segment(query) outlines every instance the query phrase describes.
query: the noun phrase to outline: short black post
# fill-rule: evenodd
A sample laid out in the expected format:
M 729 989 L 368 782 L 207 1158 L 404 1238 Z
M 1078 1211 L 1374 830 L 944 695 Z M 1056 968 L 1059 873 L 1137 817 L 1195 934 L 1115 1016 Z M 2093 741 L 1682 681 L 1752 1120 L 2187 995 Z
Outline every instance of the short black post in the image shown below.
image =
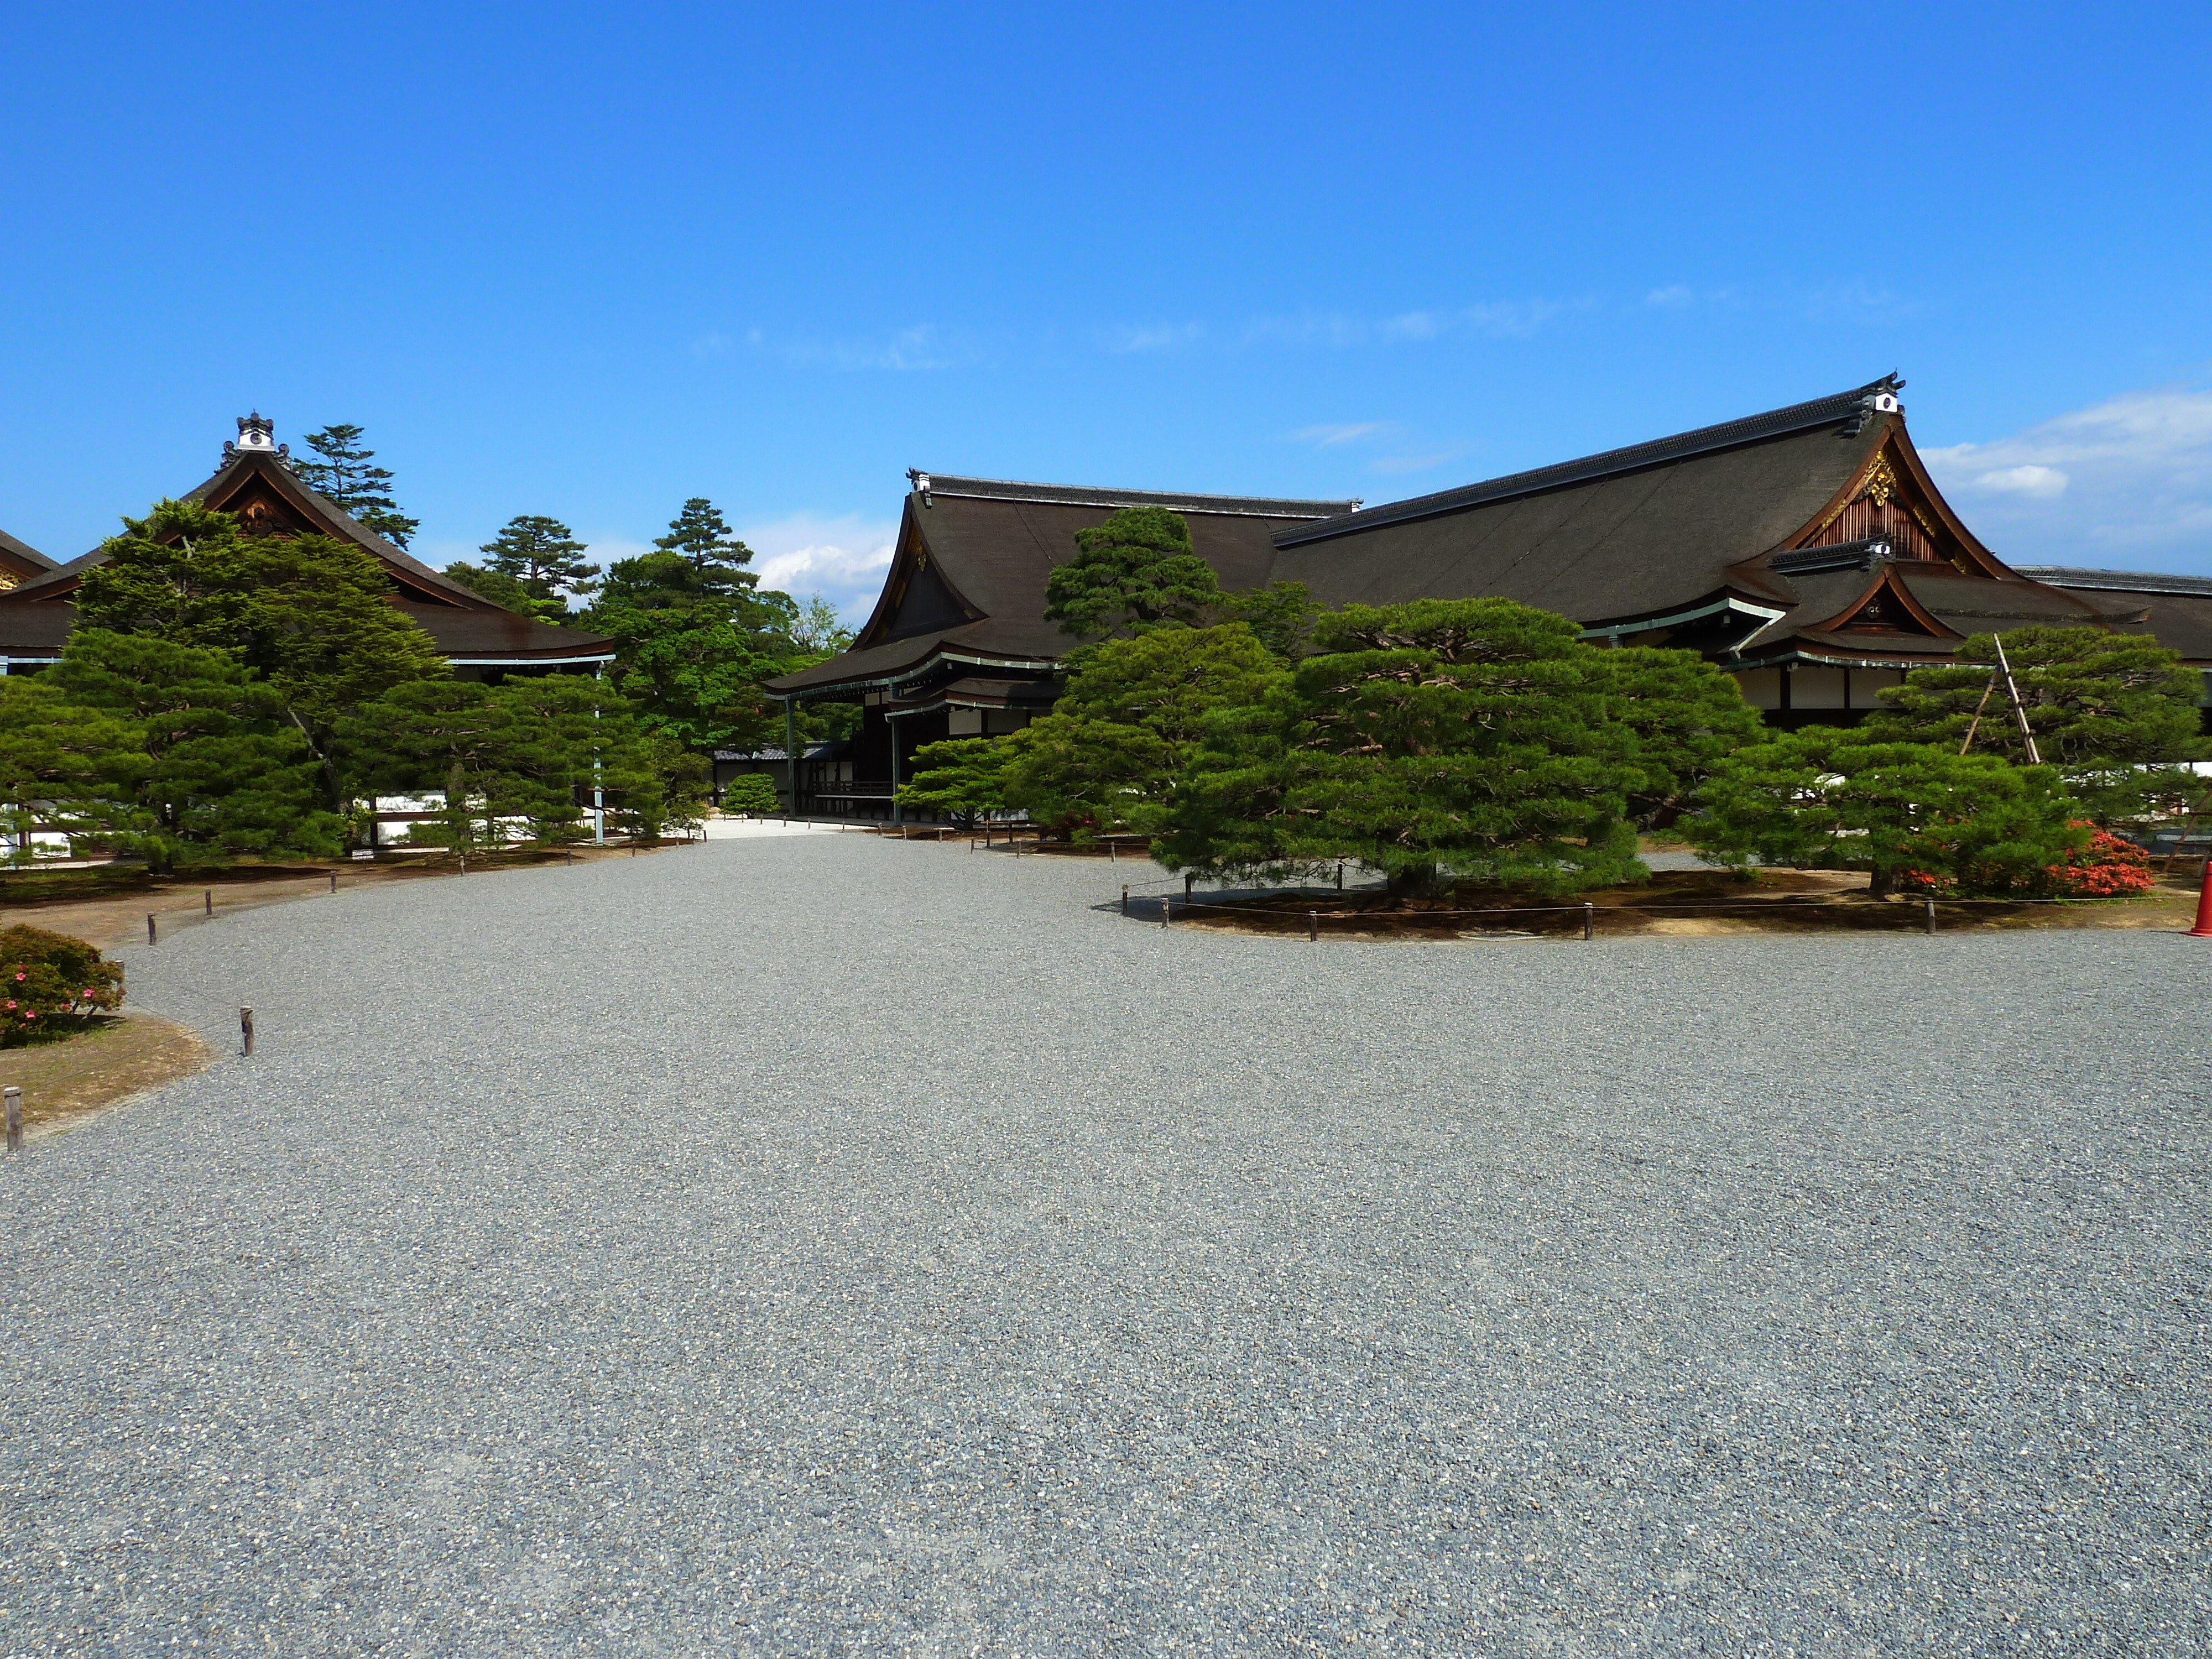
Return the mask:
M 207 890 L 205 896 L 205 915 L 210 919 L 212 915 L 212 896 L 211 890 Z
M 8 1152 L 12 1153 L 21 1151 L 22 1143 L 21 1108 L 21 1088 L 9 1085 L 4 1091 L 4 1111 L 5 1146 Z
M 1344 887 L 1345 861 L 1340 860 L 1337 862 L 1335 884 L 1337 890 L 1341 891 Z
M 148 942 L 150 947 L 157 943 L 157 933 L 155 915 L 149 912 L 146 918 Z
M 1931 898 L 1924 901 L 1924 920 L 1925 932 L 1932 937 L 1936 931 L 1936 902 Z
M 1126 884 L 1121 889 L 1121 915 L 1126 917 L 1129 913 L 1129 902 L 1130 888 Z
M 329 891 L 334 895 L 337 890 L 337 878 L 335 872 L 331 872 L 329 878 Z
M 241 1006 L 240 1012 L 243 1054 L 246 1058 L 252 1055 L 254 1045 L 254 1032 L 253 1011 L 250 1006 Z
M 1164 893 L 1161 896 L 1162 910 L 1162 925 L 1164 928 L 1170 926 L 1171 916 L 1171 896 Z
M 1318 942 L 1318 911 L 1309 911 L 1309 930 L 1310 942 Z
M 1589 902 L 1585 902 L 1583 906 L 1583 936 L 1585 942 L 1594 939 L 1595 905 Z
M 1118 861 L 1118 842 L 1109 837 L 1109 861 Z
M 1192 899 L 1194 887 L 1194 873 L 1187 872 L 1185 878 L 1185 896 L 1187 902 Z

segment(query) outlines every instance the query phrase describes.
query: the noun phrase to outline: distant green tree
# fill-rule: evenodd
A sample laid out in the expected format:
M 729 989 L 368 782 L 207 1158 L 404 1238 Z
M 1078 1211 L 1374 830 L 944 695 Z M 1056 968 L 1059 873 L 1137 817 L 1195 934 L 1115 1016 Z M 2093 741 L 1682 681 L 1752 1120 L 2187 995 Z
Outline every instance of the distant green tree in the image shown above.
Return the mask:
M 749 771 L 732 778 L 724 789 L 720 807 L 726 812 L 743 814 L 772 813 L 779 810 L 782 803 L 775 782 L 767 774 Z
M 1224 599 L 1213 570 L 1195 553 L 1187 522 L 1181 514 L 1156 506 L 1118 509 L 1102 524 L 1075 532 L 1075 557 L 1054 568 L 1048 578 L 1045 617 L 1073 637 L 1096 640 L 1118 633 L 1138 633 L 1170 623 L 1191 625 L 1203 622 Z
M 854 636 L 853 630 L 844 624 L 836 607 L 819 594 L 811 597 L 800 610 L 790 637 L 801 652 L 826 659 L 848 649 Z
M 522 616 L 558 623 L 569 616 L 566 605 L 558 599 L 549 601 L 535 599 L 521 582 L 498 571 L 461 561 L 445 565 L 442 573 L 447 579 L 508 611 Z
M 482 545 L 488 568 L 519 583 L 536 608 L 531 612 L 549 622 L 564 622 L 569 614 L 563 592 L 586 596 L 596 586 L 600 567 L 585 561 L 586 544 L 576 539 L 569 527 L 557 520 L 542 515 L 518 515 L 508 521 L 492 543 Z
M 388 602 L 394 588 L 380 562 L 360 547 L 316 533 L 295 537 L 244 535 L 234 518 L 193 503 L 164 501 L 101 546 L 102 561 L 86 570 L 75 596 L 78 626 L 234 653 L 280 695 L 286 714 L 307 738 L 321 764 L 332 807 L 343 799 L 345 779 L 331 739 L 339 715 L 404 681 L 446 678 L 452 671 L 427 633 Z
M 2090 836 L 2055 767 L 2015 765 L 1995 754 L 1957 754 L 1950 745 L 1878 742 L 1856 731 L 1814 727 L 1744 749 L 1723 762 L 1702 789 L 1700 810 L 1677 827 L 1707 857 L 1739 865 L 1752 860 L 1802 867 L 1867 870 L 1873 897 L 1888 897 L 1910 872 L 1942 879 L 1970 893 L 2035 888 Z
M 1182 778 L 1167 833 L 1154 850 L 1170 866 L 1214 875 L 1306 873 L 1346 857 L 1382 873 L 1395 893 L 1425 893 L 1448 878 L 1560 891 L 1640 878 L 1631 799 L 1669 794 L 1703 765 L 1707 722 L 1742 722 L 1707 679 L 1656 653 L 1611 653 L 1585 644 L 1567 619 L 1501 599 L 1350 607 L 1320 617 L 1309 654 L 1259 703 L 1218 710 Z M 1630 714 L 1626 687 L 1687 705 Z
M 283 697 L 275 687 L 253 677 L 232 653 L 81 627 L 72 632 L 51 678 L 66 702 L 114 721 L 127 745 L 98 757 L 99 783 L 86 793 L 111 807 L 96 834 L 143 859 L 155 874 L 251 858 L 283 860 L 329 855 L 338 849 L 340 821 L 317 801 L 317 760 L 301 731 L 287 721 Z
M 365 430 L 357 425 L 340 422 L 307 435 L 303 441 L 319 459 L 293 459 L 292 470 L 309 488 L 344 511 L 357 522 L 404 550 L 420 522 L 399 512 L 392 499 L 391 471 L 371 464 L 375 453 L 360 444 Z
M 2212 755 L 2212 745 L 2200 733 L 2203 674 L 2182 664 L 2179 653 L 2143 636 L 2112 634 L 2088 626 L 2013 629 L 2003 635 L 2005 653 L 2043 763 L 2057 768 L 2082 811 L 2100 824 L 2133 821 L 2202 795 L 2203 787 L 2184 763 Z M 1950 662 L 1913 670 L 1902 685 L 1882 692 L 1883 707 L 1860 728 L 1869 742 L 1932 744 L 1958 750 L 1972 728 L 1972 750 L 2024 763 L 2026 744 L 2001 678 L 1990 690 L 1997 656 L 1994 635 L 1977 634 L 1960 645 Z
M 726 595 L 757 587 L 757 575 L 745 568 L 752 558 L 751 550 L 734 536 L 720 512 L 706 498 L 687 499 L 666 533 L 654 541 L 655 551 L 679 557 L 690 566 L 697 589 L 709 596 Z
M 901 805 L 942 813 L 959 827 L 972 828 L 986 817 L 1006 811 L 1005 772 L 1020 747 L 1010 738 L 961 738 L 921 745 L 910 757 L 911 781 L 901 787 L 896 796 Z

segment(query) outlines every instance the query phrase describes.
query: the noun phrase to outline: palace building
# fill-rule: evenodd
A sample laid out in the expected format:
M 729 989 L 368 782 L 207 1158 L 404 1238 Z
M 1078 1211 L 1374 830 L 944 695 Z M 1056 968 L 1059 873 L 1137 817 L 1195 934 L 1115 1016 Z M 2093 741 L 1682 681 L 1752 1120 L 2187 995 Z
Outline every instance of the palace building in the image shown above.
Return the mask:
M 1694 649 L 1735 674 L 1749 701 L 1777 725 L 1854 722 L 1911 667 L 1948 656 L 1968 635 L 2032 625 L 2086 626 L 2154 636 L 2200 668 L 2212 669 L 2212 580 L 2008 564 L 1980 541 L 1942 496 L 1913 449 L 1895 375 L 1832 396 L 1674 436 L 1388 505 L 1234 498 L 1024 484 L 913 472 L 891 567 L 874 613 L 846 654 L 768 684 L 787 707 L 818 698 L 864 704 L 848 780 L 813 798 L 802 775 L 799 807 L 830 810 L 886 801 L 916 746 L 949 736 L 1013 731 L 1056 700 L 1067 639 L 1042 617 L 1048 571 L 1074 554 L 1073 532 L 1127 505 L 1164 505 L 1186 515 L 1195 546 L 1228 590 L 1301 581 L 1323 606 L 1498 595 L 1569 616 L 1597 641 Z
M 222 465 L 214 476 L 182 497 L 234 515 L 249 532 L 278 535 L 318 532 L 357 545 L 376 558 L 393 582 L 392 605 L 421 625 L 463 678 L 495 678 L 511 672 L 594 672 L 614 659 L 614 642 L 602 636 L 549 624 L 511 612 L 441 575 L 306 487 L 289 466 L 287 449 L 274 443 L 270 422 L 257 414 L 239 419 L 237 441 L 224 443 Z M 31 672 L 57 661 L 76 617 L 72 597 L 82 573 L 102 559 L 98 550 L 59 566 L 10 538 L 0 538 L 0 672 Z

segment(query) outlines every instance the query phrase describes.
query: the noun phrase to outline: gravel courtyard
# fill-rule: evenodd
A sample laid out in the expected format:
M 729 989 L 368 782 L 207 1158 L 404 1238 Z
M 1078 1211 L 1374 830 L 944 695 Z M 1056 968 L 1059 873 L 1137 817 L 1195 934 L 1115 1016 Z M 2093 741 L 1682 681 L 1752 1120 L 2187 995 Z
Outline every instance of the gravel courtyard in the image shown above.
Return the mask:
M 0 1654 L 2190 1654 L 2212 1644 L 2207 1312 L 2212 942 L 2134 932 L 1319 945 L 1127 922 L 1109 902 L 1134 870 L 846 836 L 719 842 L 636 860 L 388 886 L 234 916 L 127 954 L 135 999 L 236 1051 L 236 1006 L 256 1007 L 259 1049 L 3 1162 Z

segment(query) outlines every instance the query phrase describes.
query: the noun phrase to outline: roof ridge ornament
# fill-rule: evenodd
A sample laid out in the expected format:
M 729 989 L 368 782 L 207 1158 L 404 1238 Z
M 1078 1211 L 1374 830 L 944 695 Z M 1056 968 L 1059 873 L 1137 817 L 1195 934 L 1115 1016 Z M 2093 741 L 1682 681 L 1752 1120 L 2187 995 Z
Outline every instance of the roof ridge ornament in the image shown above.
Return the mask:
M 260 416 L 257 409 L 246 416 L 237 417 L 238 438 L 234 441 L 226 441 L 222 451 L 222 465 L 228 467 L 244 453 L 269 453 L 289 462 L 289 445 L 277 445 L 273 441 L 273 422 L 267 417 Z
M 1869 386 L 1860 398 L 1857 412 L 1844 430 L 1844 436 L 1857 436 L 1870 421 L 1881 415 L 1893 414 L 1902 417 L 1905 411 L 1897 393 L 1906 383 L 1894 370 Z
M 929 474 L 916 469 L 909 469 L 907 475 L 914 490 L 920 495 L 921 505 L 926 508 L 933 506 L 931 498 L 932 481 Z

